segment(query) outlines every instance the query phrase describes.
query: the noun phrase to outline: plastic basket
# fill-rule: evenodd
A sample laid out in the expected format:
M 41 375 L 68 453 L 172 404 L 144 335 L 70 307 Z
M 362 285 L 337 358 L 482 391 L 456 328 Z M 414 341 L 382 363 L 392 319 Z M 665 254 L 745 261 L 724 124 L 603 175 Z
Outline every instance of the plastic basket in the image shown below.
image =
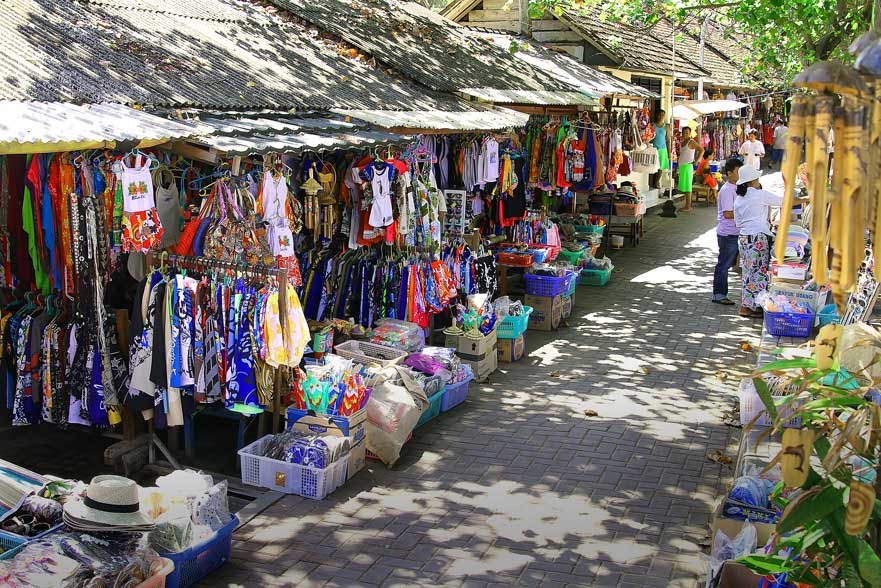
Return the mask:
M 843 318 L 835 312 L 825 313 L 821 312 L 816 315 L 820 328 L 829 324 L 840 324 Z
M 530 295 L 546 297 L 554 297 L 565 293 L 569 290 L 572 280 L 574 280 L 574 272 L 570 272 L 565 276 L 560 277 L 554 276 L 545 276 L 527 273 L 524 277 L 526 294 Z
M 351 340 L 337 344 L 334 349 L 334 353 L 340 356 L 366 365 L 373 364 L 378 364 L 382 366 L 386 366 L 400 363 L 408 354 L 408 352 L 393 348 L 365 341 L 355 340 Z
M 579 262 L 583 254 L 583 250 L 576 252 L 567 250 L 563 250 L 559 252 L 558 258 L 559 260 L 570 264 L 575 265 Z
M 528 328 L 529 316 L 533 313 L 533 308 L 524 305 L 522 314 L 518 316 L 506 316 L 496 327 L 496 337 L 502 339 L 515 339 L 525 332 Z
M 503 265 L 517 267 L 530 267 L 533 263 L 533 255 L 528 253 L 498 252 L 497 263 Z
M 11 558 L 22 549 L 24 545 L 28 542 L 28 538 L 3 531 L 0 531 L 0 547 L 3 551 L 0 555 L 0 560 L 3 560 Z
M 460 382 L 446 385 L 441 404 L 441 412 L 446 412 L 457 406 L 465 401 L 467 396 L 470 383 L 473 378 L 470 377 Z
M 759 395 L 751 378 L 745 378 L 741 381 L 738 393 L 740 402 L 740 416 L 741 424 L 745 426 L 754 421 L 754 426 L 769 427 L 775 425 Z M 776 399 L 797 392 L 797 387 L 785 387 L 782 379 L 770 375 L 766 380 L 771 396 Z M 800 406 L 801 402 L 795 401 L 783 406 L 778 406 L 778 414 L 781 418 L 785 419 L 796 412 Z M 801 428 L 801 418 L 789 418 L 784 424 L 788 428 Z
M 633 217 L 645 214 L 645 205 L 642 201 L 638 203 L 618 203 L 614 205 L 615 209 L 615 216 Z
M 609 268 L 608 270 L 594 269 L 583 269 L 581 272 L 581 285 L 598 286 L 604 286 L 610 281 L 611 275 L 614 268 Z
M 429 398 L 429 406 L 421 416 L 414 428 L 421 427 L 438 416 L 441 412 L 442 401 L 445 393 L 445 389 L 441 389 Z
M 584 233 L 590 235 L 602 235 L 605 229 L 606 225 L 575 225 L 576 232 L 580 233 Z
M 814 321 L 815 315 L 811 313 L 796 314 L 798 313 L 775 312 L 765 311 L 764 316 L 764 324 L 769 334 L 776 337 L 783 337 L 806 338 L 810 336 Z
M 288 494 L 294 494 L 318 500 L 322 499 L 344 483 L 347 478 L 348 456 L 344 456 L 324 470 L 281 461 L 262 456 L 263 449 L 273 435 L 267 435 L 238 451 L 241 463 L 242 483 L 265 488 Z
M 548 261 L 548 257 L 550 250 L 548 249 L 533 247 L 531 245 L 528 251 L 533 257 L 533 263 L 544 263 Z
M 174 570 L 165 578 L 165 585 L 169 588 L 187 588 L 194 585 L 209 574 L 223 565 L 230 558 L 232 534 L 239 523 L 239 519 L 233 515 L 229 523 L 215 532 L 214 536 L 179 553 L 159 553 L 162 557 L 171 560 L 174 565 Z
M 532 243 L 528 246 L 530 252 L 535 251 L 545 251 L 544 259 L 540 261 L 536 258 L 534 261 L 535 263 L 544 262 L 551 262 L 556 260 L 561 250 L 561 247 L 538 243 Z

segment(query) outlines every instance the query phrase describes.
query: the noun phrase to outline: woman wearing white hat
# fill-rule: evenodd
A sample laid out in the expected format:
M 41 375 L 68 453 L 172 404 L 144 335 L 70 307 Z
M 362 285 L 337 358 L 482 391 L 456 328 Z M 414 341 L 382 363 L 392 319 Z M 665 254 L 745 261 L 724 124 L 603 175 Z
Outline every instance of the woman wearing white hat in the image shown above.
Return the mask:
M 769 220 L 770 208 L 782 206 L 782 196 L 778 196 L 763 189 L 759 181 L 762 172 L 752 165 L 744 165 L 739 170 L 736 192 L 739 196 L 734 202 L 734 221 L 739 230 L 739 248 L 742 272 L 742 306 L 740 310 L 741 316 L 758 318 L 762 316 L 762 310 L 756 302 L 757 296 L 768 288 L 769 278 L 771 231 Z

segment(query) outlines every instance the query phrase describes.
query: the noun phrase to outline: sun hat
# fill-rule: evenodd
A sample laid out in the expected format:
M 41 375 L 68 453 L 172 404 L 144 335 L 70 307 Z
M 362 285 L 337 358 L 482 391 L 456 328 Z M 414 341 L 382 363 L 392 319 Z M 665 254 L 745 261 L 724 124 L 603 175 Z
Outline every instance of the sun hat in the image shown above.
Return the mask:
M 737 185 L 741 185 L 750 182 L 759 178 L 763 175 L 762 171 L 750 165 L 744 165 L 739 168 L 739 171 Z
M 91 523 L 101 527 L 135 527 L 150 526 L 152 522 L 141 512 L 138 485 L 128 478 L 112 475 L 101 475 L 93 478 L 83 499 L 69 501 L 64 505 L 65 518 L 81 523 Z

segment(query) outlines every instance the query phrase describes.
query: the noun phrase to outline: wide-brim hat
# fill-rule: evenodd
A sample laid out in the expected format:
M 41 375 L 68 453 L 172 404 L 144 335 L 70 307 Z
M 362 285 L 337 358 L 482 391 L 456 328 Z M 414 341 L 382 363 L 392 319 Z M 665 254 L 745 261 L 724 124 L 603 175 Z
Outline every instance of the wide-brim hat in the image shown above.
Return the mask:
M 138 487 L 134 481 L 124 477 L 112 475 L 102 475 L 93 478 L 87 490 L 85 497 L 81 499 L 68 501 L 64 506 L 64 510 L 67 517 L 78 522 L 91 522 L 100 526 L 121 527 L 138 527 L 151 525 L 151 521 L 141 512 Z
M 760 178 L 764 174 L 761 170 L 749 165 L 742 165 L 739 169 L 737 185 L 741 185 Z

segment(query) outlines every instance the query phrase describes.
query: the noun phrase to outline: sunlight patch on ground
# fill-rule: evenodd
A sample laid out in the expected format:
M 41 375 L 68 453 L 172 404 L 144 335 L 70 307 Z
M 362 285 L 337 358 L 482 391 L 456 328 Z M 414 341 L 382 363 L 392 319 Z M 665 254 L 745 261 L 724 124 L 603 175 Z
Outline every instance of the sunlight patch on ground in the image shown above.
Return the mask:
M 711 279 L 686 273 L 669 265 L 665 265 L 653 269 L 638 276 L 634 277 L 631 281 L 633 283 L 658 284 L 685 283 L 696 284 L 706 282 Z
M 714 228 L 710 229 L 685 245 L 688 248 L 697 248 L 711 250 L 717 253 L 718 243 L 716 236 L 716 229 Z

